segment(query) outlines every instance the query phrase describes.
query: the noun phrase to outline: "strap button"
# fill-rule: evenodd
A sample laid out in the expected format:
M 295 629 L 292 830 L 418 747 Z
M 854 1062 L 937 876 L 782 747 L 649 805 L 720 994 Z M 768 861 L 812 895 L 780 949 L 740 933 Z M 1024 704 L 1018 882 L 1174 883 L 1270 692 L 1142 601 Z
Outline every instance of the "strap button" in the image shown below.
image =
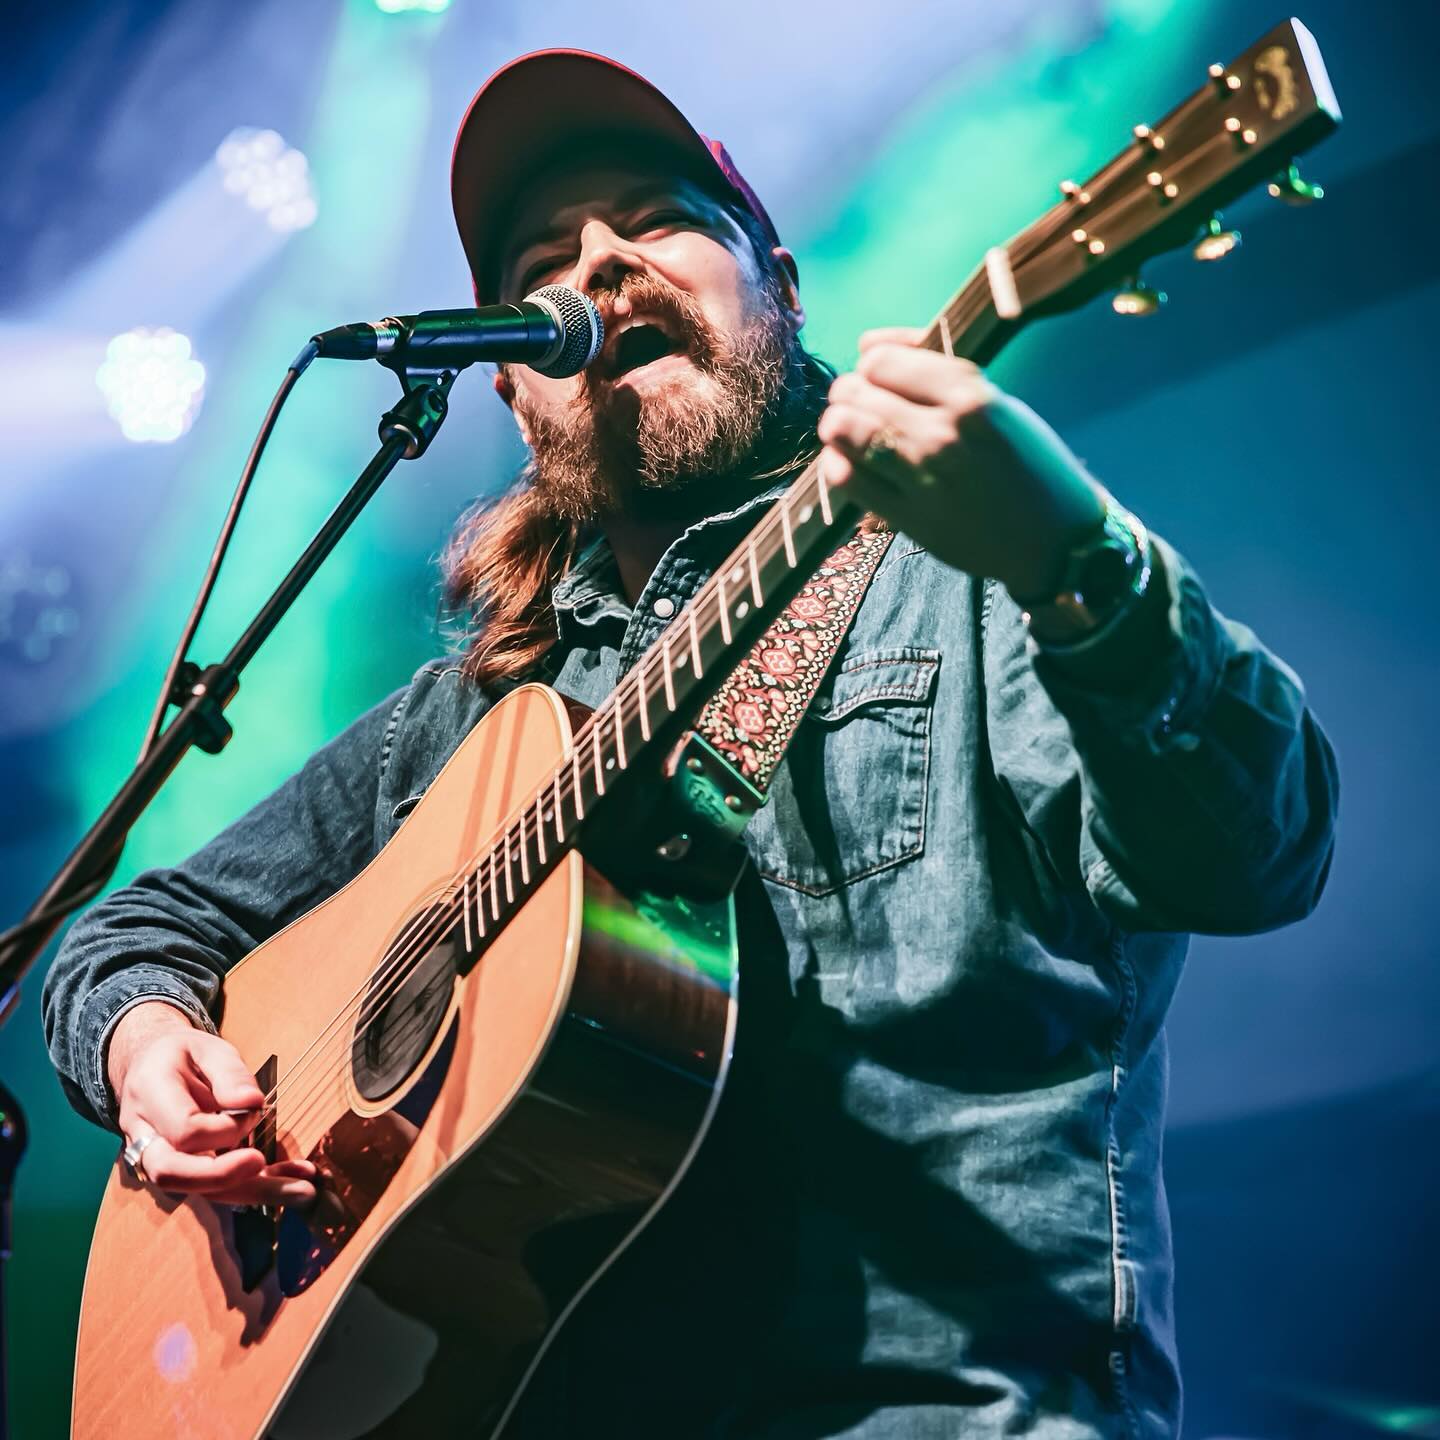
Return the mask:
M 653 610 L 655 615 L 663 619 L 669 619 L 675 612 L 675 603 L 671 598 L 662 596 L 653 603 Z

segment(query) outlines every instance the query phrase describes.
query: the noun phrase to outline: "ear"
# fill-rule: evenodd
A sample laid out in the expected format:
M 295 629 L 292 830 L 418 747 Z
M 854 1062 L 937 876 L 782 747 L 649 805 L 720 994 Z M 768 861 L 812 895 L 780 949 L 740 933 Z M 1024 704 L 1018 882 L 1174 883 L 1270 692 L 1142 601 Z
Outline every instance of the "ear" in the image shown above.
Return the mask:
M 531 444 L 531 437 L 523 416 L 515 409 L 515 390 L 513 382 L 502 368 L 496 372 L 493 383 L 497 394 L 511 412 L 523 441 L 527 446 Z
M 805 324 L 806 316 L 798 292 L 798 266 L 792 252 L 784 246 L 774 246 L 771 251 L 771 255 L 776 264 L 783 283 L 783 300 L 794 330 L 798 332 Z

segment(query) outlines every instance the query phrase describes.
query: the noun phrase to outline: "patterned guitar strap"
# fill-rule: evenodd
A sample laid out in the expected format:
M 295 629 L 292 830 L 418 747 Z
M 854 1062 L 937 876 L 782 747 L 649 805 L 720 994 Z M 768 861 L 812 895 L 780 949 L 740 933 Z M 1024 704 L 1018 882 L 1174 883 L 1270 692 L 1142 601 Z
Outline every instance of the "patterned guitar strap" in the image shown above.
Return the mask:
M 834 551 L 771 625 L 702 711 L 695 729 L 747 787 L 754 805 L 763 804 L 773 776 L 851 625 L 871 581 L 894 535 L 888 531 L 861 531 Z

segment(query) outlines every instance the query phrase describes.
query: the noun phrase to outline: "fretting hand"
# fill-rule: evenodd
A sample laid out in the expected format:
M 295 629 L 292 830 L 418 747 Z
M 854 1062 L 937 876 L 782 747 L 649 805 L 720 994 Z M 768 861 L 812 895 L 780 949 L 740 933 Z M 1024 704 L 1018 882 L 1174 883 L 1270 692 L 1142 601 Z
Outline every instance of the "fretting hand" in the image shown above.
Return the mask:
M 1001 392 L 969 361 L 921 348 L 922 330 L 892 328 L 869 331 L 861 339 L 857 370 L 837 377 L 817 432 L 825 446 L 821 461 L 826 482 L 865 510 L 875 512 L 959 570 L 1000 580 L 1016 597 L 1029 598 L 1054 593 L 1069 549 L 1096 529 L 1103 515 L 1102 491 L 1052 429 L 1024 404 Z

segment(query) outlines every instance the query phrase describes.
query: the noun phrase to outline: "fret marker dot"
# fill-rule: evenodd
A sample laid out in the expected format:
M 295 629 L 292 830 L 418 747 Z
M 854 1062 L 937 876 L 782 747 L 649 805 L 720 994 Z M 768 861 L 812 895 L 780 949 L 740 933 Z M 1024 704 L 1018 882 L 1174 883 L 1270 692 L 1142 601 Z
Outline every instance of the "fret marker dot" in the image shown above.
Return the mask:
M 737 565 L 730 573 L 729 578 L 732 584 L 741 584 L 744 578 L 744 571 L 742 566 Z
M 807 504 L 802 507 L 798 513 L 798 519 L 801 524 L 805 524 L 809 522 L 814 513 L 814 506 Z
M 734 612 L 736 619 L 743 619 L 749 613 L 750 607 L 748 602 L 744 601 L 740 601 L 737 605 Z
M 672 599 L 662 596 L 653 603 L 653 611 L 659 618 L 670 618 L 675 612 L 675 605 Z
M 615 761 L 614 757 L 606 758 L 605 767 L 606 770 L 613 770 L 615 767 Z

